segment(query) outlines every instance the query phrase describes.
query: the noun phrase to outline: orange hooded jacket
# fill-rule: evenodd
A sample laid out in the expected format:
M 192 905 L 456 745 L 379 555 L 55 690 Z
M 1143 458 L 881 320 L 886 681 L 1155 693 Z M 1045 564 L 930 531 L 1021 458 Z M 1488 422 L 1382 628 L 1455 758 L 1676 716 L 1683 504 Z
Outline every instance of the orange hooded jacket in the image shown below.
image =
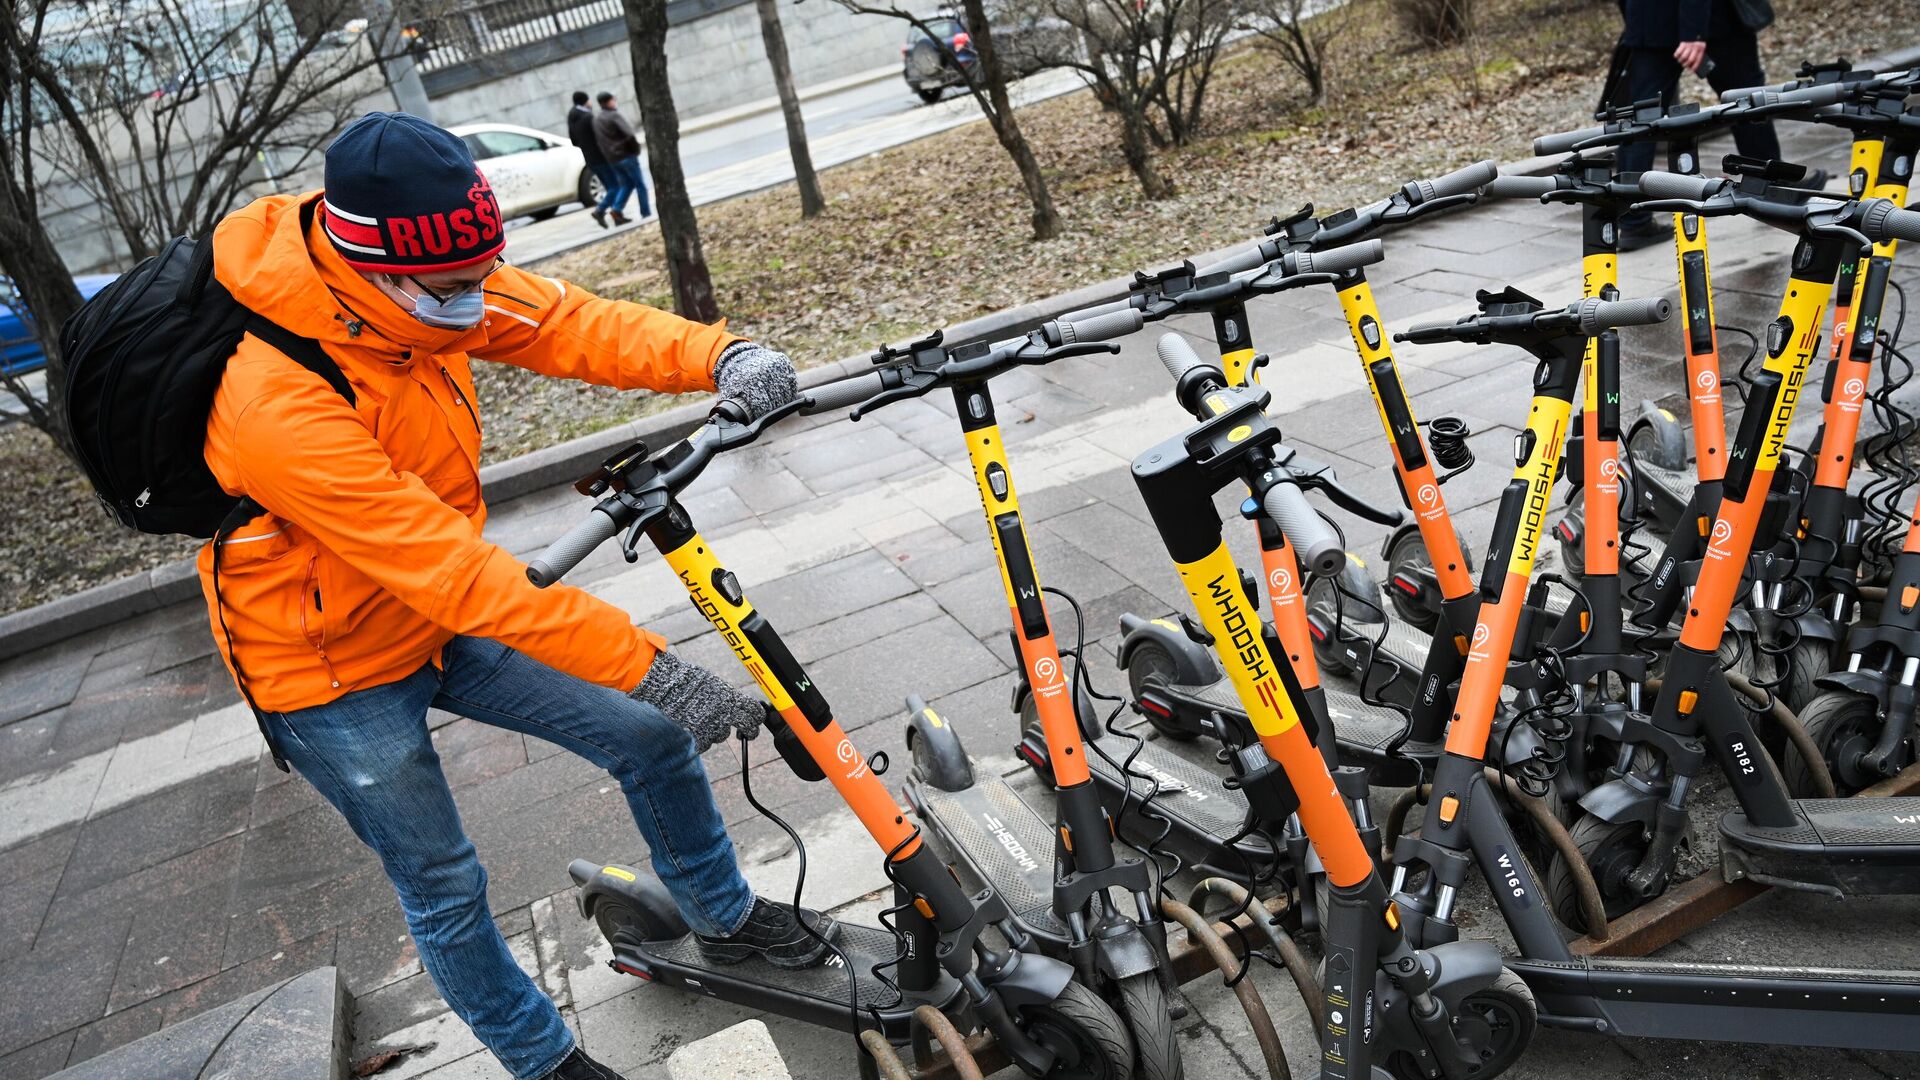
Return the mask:
M 317 376 L 252 336 L 244 338 L 224 372 L 209 419 L 205 458 L 224 490 L 249 496 L 268 510 L 223 542 L 220 578 L 225 617 L 241 673 L 260 709 L 287 711 L 323 704 L 351 691 L 398 681 L 433 660 L 456 633 L 491 638 L 585 680 L 624 691 L 638 685 L 665 639 L 634 626 L 626 613 L 573 587 L 534 588 L 510 553 L 481 539 L 486 512 L 477 471 L 481 438 L 470 369 L 472 356 L 616 388 L 680 392 L 714 389 L 711 366 L 735 335 L 641 305 L 601 299 L 569 284 L 507 266 L 490 277 L 485 288 L 486 319 L 475 329 L 447 330 L 422 324 L 341 260 L 317 224 L 302 236 L 299 208 L 309 195 L 265 197 L 225 218 L 214 233 L 215 275 L 243 305 L 322 345 L 355 389 L 351 405 Z M 212 544 L 197 559 L 216 641 L 228 653 L 212 591 Z

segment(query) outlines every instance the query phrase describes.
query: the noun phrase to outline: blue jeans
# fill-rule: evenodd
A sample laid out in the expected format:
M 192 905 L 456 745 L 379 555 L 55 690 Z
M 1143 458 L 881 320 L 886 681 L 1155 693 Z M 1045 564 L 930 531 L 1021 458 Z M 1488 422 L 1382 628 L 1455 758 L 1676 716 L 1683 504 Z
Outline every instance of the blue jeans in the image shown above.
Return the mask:
M 630 195 L 638 194 L 639 216 L 644 218 L 651 214 L 648 190 L 640 166 L 639 157 L 636 155 L 611 163 L 609 167 L 614 172 L 618 186 L 609 188 L 608 196 L 600 204 L 600 209 L 622 212 Z
M 619 184 L 619 179 L 612 165 L 602 161 L 588 164 L 588 168 L 601 183 L 602 193 L 596 209 L 604 213 L 610 207 L 612 197 Z
M 268 720 L 288 762 L 341 812 L 358 837 L 379 856 L 396 891 L 423 965 L 450 1006 L 515 1077 L 531 1080 L 554 1070 L 575 1044 L 555 1005 L 516 964 L 492 918 L 486 896 L 486 875 L 463 828 L 425 722 L 430 707 L 553 742 L 599 765 L 618 780 L 649 849 L 653 869 L 670 891 L 691 928 L 724 937 L 744 923 L 754 896 L 742 877 L 691 735 L 659 711 L 612 690 L 561 673 L 491 640 L 457 636 L 443 649 L 444 670 L 430 665 L 396 683 L 354 691 L 331 703 L 288 713 L 269 713 Z

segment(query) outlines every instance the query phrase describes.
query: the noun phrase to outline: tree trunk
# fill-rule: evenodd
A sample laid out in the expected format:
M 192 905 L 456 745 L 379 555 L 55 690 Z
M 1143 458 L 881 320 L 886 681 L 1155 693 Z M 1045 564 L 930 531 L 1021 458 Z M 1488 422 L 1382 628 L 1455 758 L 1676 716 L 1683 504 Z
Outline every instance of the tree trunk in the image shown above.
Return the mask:
M 1153 162 L 1144 103 L 1123 101 L 1119 102 L 1122 115 L 1122 143 L 1123 155 L 1129 167 L 1139 182 L 1147 198 L 1156 200 L 1169 197 L 1173 194 L 1173 187 L 1157 170 Z
M 992 108 L 989 119 L 1000 143 L 1015 163 L 1032 206 L 1032 236 L 1037 242 L 1055 238 L 1059 232 L 1059 217 L 1036 157 L 1019 126 L 1008 93 L 1006 77 L 995 48 L 990 23 L 982 0 L 963 0 L 966 22 L 979 59 L 978 68 L 985 82 Z
M 14 282 L 45 356 L 46 407 L 24 400 L 30 421 L 47 434 L 68 458 L 78 461 L 68 424 L 65 405 L 66 366 L 59 349 L 59 336 L 66 323 L 82 304 L 82 299 L 56 247 L 40 221 L 28 211 L 28 200 L 16 181 L 13 162 L 5 147 L 0 145 L 0 267 Z
M 780 101 L 801 202 L 803 218 L 813 218 L 825 210 L 825 202 L 811 158 L 798 96 L 794 87 L 789 58 L 776 0 L 756 0 L 764 44 Z
M 678 151 L 678 122 L 669 82 L 665 46 L 668 24 L 665 0 L 624 0 L 624 14 L 629 34 L 635 84 L 655 197 L 677 312 L 684 317 L 706 323 L 716 322 L 720 317 Z

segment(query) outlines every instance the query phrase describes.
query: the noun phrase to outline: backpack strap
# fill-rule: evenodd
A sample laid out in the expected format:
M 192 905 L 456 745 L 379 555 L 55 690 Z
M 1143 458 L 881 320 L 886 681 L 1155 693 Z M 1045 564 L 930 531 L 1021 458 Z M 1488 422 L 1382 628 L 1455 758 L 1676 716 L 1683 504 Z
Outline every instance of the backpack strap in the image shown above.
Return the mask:
M 260 339 L 324 380 L 351 405 L 357 402 L 356 396 L 344 373 L 316 340 L 299 335 L 254 312 L 245 324 L 247 332 Z

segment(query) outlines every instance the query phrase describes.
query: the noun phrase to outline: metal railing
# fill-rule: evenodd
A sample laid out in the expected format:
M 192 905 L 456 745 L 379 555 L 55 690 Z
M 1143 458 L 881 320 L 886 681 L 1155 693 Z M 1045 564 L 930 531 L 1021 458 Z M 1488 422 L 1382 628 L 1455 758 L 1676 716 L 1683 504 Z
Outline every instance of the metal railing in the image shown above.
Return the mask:
M 421 70 L 431 71 L 477 60 L 623 18 L 622 0 L 474 0 L 415 23 L 408 28 L 417 34 L 414 49 Z

